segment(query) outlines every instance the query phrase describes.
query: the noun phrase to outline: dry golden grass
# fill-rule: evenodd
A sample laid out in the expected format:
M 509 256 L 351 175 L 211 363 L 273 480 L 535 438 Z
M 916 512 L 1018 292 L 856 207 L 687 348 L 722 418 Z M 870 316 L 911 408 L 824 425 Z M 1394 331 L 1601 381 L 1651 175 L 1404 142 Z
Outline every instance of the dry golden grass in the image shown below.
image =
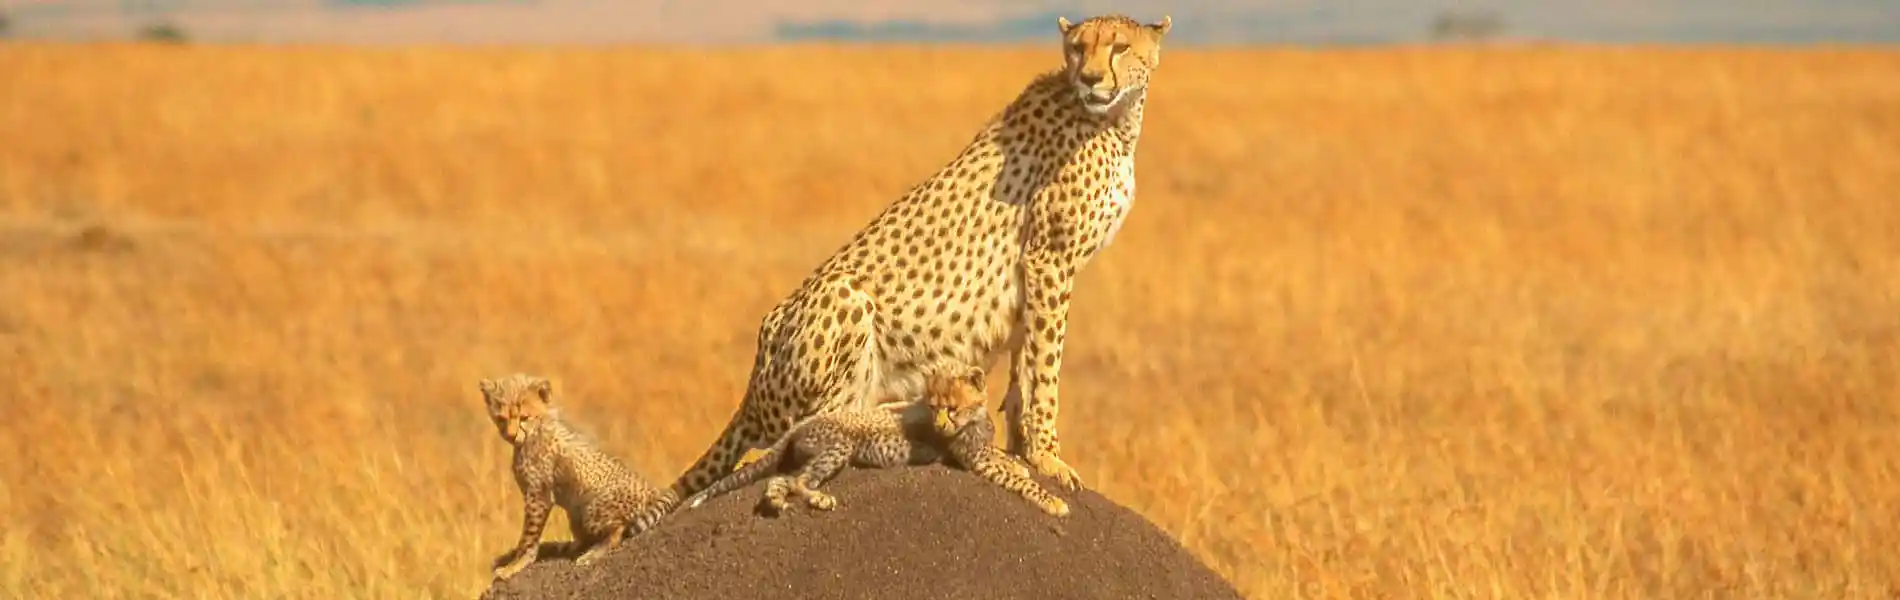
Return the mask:
M 1900 161 L 1900 52 L 1867 50 L 1769 51 L 1527 48 L 1514 50 L 1172 51 L 1157 80 L 1140 160 L 1141 202 L 1118 243 L 1081 278 L 1063 387 L 1065 455 L 1097 489 L 1143 512 L 1255 597 L 1886 598 L 1900 578 Z M 486 563 L 512 540 L 519 515 L 504 448 L 480 414 L 477 378 L 518 370 L 551 376 L 572 413 L 645 473 L 667 482 L 711 440 L 741 396 L 759 317 L 887 201 L 945 161 L 1038 69 L 1057 61 L 1052 49 L 380 50 L 3 45 L 0 60 L 0 359 L 10 366 L 0 440 L 0 595 L 36 597 L 473 597 L 486 583 Z

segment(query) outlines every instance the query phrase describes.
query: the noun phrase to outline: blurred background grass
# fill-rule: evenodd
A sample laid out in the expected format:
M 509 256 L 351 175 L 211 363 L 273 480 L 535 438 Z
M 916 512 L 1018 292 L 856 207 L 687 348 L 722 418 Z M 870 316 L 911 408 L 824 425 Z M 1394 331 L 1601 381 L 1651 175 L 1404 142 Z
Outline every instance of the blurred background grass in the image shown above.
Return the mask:
M 1875 598 L 1896 593 L 1896 384 L 1900 382 L 1900 54 L 1884 50 L 1527 49 L 1172 50 L 1156 80 L 1139 162 L 1140 202 L 1118 243 L 1081 276 L 1063 381 L 1065 457 L 1100 491 L 1153 519 L 1253 597 Z M 0 450 L 0 588 L 29 597 L 473 597 L 487 583 L 486 563 L 516 535 L 518 505 L 503 446 L 481 416 L 476 379 L 518 370 L 552 377 L 571 415 L 651 478 L 670 480 L 711 441 L 740 398 L 762 314 L 879 209 L 952 156 L 1054 54 L 1047 48 L 462 49 L 11 44 L 0 48 L 0 358 L 10 364 Z

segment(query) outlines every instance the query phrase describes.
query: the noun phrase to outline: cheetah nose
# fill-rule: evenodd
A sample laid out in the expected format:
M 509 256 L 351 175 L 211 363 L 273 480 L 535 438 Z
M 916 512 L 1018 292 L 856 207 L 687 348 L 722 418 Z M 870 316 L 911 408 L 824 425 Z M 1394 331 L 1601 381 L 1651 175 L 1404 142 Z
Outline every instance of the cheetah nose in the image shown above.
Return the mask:
M 1090 73 L 1084 72 L 1079 74 L 1077 78 L 1079 83 L 1085 86 L 1092 88 L 1103 80 L 1103 75 L 1099 73 Z

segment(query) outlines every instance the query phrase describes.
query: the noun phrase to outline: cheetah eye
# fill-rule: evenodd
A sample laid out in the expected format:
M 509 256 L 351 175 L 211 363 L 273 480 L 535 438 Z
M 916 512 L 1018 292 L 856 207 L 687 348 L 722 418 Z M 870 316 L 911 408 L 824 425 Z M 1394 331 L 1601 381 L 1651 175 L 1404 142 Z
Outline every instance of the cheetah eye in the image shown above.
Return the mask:
M 1072 53 L 1078 54 L 1082 54 L 1085 49 L 1085 44 L 1079 42 L 1075 42 L 1070 45 L 1070 49 Z
M 1113 54 L 1120 54 L 1128 50 L 1130 46 L 1126 43 L 1115 43 L 1111 49 Z

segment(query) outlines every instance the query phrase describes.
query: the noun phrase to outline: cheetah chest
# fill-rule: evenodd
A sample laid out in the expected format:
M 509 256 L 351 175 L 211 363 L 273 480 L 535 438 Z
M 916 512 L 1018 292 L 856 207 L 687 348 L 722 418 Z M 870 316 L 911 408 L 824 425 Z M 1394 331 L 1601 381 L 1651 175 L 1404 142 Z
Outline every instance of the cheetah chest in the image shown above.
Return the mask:
M 1102 228 L 1101 242 L 1096 249 L 1097 252 L 1107 248 L 1114 240 L 1131 212 L 1134 204 L 1136 182 L 1134 172 L 1134 161 L 1132 156 L 1126 156 L 1115 160 L 1110 179 L 1104 187 L 1093 208 L 1098 220 L 1098 226 Z

